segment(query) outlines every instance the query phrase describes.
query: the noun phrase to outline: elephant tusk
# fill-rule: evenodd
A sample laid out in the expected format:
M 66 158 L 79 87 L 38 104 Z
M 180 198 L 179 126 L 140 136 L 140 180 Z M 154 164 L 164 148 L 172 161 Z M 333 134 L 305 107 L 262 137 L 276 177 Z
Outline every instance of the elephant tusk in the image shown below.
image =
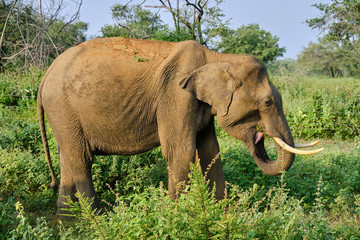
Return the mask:
M 320 140 L 315 141 L 310 143 L 304 144 L 295 144 L 295 148 L 305 148 L 314 146 L 320 142 Z
M 320 152 L 324 150 L 324 148 L 321 148 L 313 150 L 300 150 L 292 147 L 287 144 L 282 140 L 280 138 L 274 137 L 273 138 L 277 144 L 278 144 L 285 150 L 292 153 L 302 155 L 309 155 L 314 154 Z

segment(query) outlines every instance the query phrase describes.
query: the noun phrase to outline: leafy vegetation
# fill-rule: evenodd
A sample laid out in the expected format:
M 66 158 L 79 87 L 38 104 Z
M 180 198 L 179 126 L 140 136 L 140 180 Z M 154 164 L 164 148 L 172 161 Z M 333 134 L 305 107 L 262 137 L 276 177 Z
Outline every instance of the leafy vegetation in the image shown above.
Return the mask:
M 146 10 L 139 6 L 133 5 L 128 5 L 116 4 L 111 7 L 112 16 L 116 23 L 115 25 L 105 25 L 101 30 L 103 37 L 110 37 L 119 36 L 137 38 L 148 38 L 153 36 L 156 32 L 160 30 L 164 27 L 161 20 L 159 15 L 155 14 L 148 10 Z
M 351 237 L 356 238 L 360 236 L 357 232 L 353 232 L 346 236 L 347 233 L 332 227 L 326 220 L 324 213 L 323 201 L 320 196 L 323 185 L 321 177 L 317 185 L 317 199 L 310 211 L 306 211 L 303 207 L 302 201 L 290 196 L 284 185 L 273 187 L 260 199 L 255 199 L 260 187 L 256 184 L 244 191 L 231 184 L 228 198 L 217 202 L 213 192 L 209 192 L 208 183 L 202 175 L 201 171 L 197 165 L 192 164 L 189 185 L 177 201 L 170 201 L 162 185 L 158 188 L 150 187 L 145 191 L 129 198 L 118 197 L 116 204 L 112 206 L 113 212 L 99 216 L 92 213 L 89 199 L 85 199 L 80 196 L 80 201 L 76 203 L 70 202 L 71 209 L 70 215 L 85 221 L 80 225 L 66 229 L 63 233 L 72 239 L 86 239 L 90 238 L 103 239 L 146 239 L 150 238 L 169 239 L 269 239 L 273 238 L 288 239 L 335 239 L 339 237 Z M 360 228 L 353 226 L 355 230 Z
M 81 0 L 70 1 L 46 0 L 41 1 L 9 0 L 3 0 L 0 4 L 0 72 L 7 69 L 14 70 L 25 70 L 30 67 L 34 66 L 43 68 L 48 66 L 59 54 L 75 44 L 85 41 L 85 31 L 87 31 L 87 24 L 83 22 L 77 21 L 81 4 Z
M 271 77 L 283 96 L 284 106 L 289 124 L 296 139 L 319 137 L 325 139 L 326 153 L 315 156 L 298 156 L 290 171 L 279 177 L 270 177 L 260 171 L 244 145 L 218 129 L 224 173 L 228 184 L 228 199 L 221 201 L 215 200 L 197 166 L 193 164 L 189 186 L 177 202 L 170 200 L 166 192 L 167 174 L 167 165 L 160 148 L 135 156 L 98 156 L 93 166 L 93 175 L 95 187 L 106 213 L 101 216 L 94 215 L 89 209 L 90 199 L 80 198 L 79 202 L 71 203 L 71 215 L 81 221 L 67 222 L 57 221 L 55 217 L 56 197 L 47 187 L 50 177 L 43 152 L 36 118 L 35 99 L 37 87 L 44 72 L 33 69 L 29 72 L 0 74 L 0 178 L 0 239 L 56 239 L 60 238 L 73 239 L 109 239 L 160 238 L 191 239 L 195 238 L 226 239 L 268 239 L 276 237 L 284 239 L 359 239 L 360 194 L 360 142 L 357 131 L 358 122 L 351 125 L 353 130 L 341 129 L 346 125 L 359 120 L 359 84 L 357 79 L 335 79 L 336 88 L 329 85 L 329 79 L 322 78 L 278 77 Z M 59 163 L 57 159 L 57 145 L 48 127 L 51 152 L 56 173 L 59 174 Z M 271 140 L 266 140 L 270 156 L 275 159 L 276 151 Z M 317 110 L 316 117 L 309 113 L 315 106 Z
M 205 45 L 209 44 L 212 38 L 216 37 L 220 31 L 226 24 L 220 19 L 224 16 L 218 6 L 223 0 L 215 0 L 215 5 L 211 7 L 211 2 L 201 3 L 197 5 L 189 4 L 189 0 L 184 5 L 177 4 L 175 9 L 169 2 L 160 1 L 160 6 L 145 6 L 149 9 L 145 9 L 142 5 L 117 4 L 113 5 L 111 9 L 113 18 L 116 23 L 113 25 L 106 25 L 101 29 L 102 37 L 108 37 L 119 36 L 145 39 L 146 38 L 171 41 L 195 40 Z M 175 25 L 172 27 L 162 21 L 159 14 L 154 13 L 148 8 L 164 8 L 171 14 Z
M 307 24 L 312 28 L 318 28 L 322 30 L 329 31 L 330 35 L 339 40 L 346 41 L 359 40 L 360 34 L 359 23 L 360 25 L 360 2 L 357 0 L 333 0 L 328 3 L 322 3 L 312 5 L 321 11 L 321 16 L 311 19 L 307 20 Z
M 221 39 L 218 45 L 219 50 L 224 53 L 247 54 L 252 54 L 258 57 L 262 61 L 266 63 L 272 61 L 276 59 L 276 57 L 282 56 L 286 49 L 278 45 L 279 38 L 271 35 L 271 33 L 264 30 L 260 28 L 258 24 L 250 24 L 245 26 L 243 26 L 235 30 L 229 29 L 222 34 Z
M 338 78 L 330 80 L 324 77 L 307 77 L 293 76 L 286 76 L 275 78 L 273 81 L 280 91 L 284 99 L 284 103 L 285 113 L 292 131 L 296 137 L 304 139 L 309 138 L 314 138 L 318 137 L 326 139 L 330 138 L 347 139 L 353 139 L 359 136 L 360 132 L 360 117 L 359 113 L 360 105 L 360 81 L 356 78 Z M 293 99 L 289 101 L 285 99 Z

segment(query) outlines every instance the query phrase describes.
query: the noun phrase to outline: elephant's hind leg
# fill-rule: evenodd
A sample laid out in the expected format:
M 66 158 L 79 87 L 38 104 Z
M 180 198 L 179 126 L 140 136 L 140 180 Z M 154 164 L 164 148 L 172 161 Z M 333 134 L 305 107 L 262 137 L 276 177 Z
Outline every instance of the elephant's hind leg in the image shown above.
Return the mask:
M 61 168 L 60 175 L 60 186 L 58 198 L 57 203 L 57 213 L 58 217 L 63 218 L 64 218 L 66 214 L 70 214 L 69 213 L 66 209 L 68 208 L 67 207 L 65 203 L 69 197 L 74 203 L 76 200 L 75 196 L 76 190 L 75 184 L 73 180 L 71 172 L 68 167 L 65 163 L 68 161 L 62 161 L 65 157 L 59 147 L 60 165 L 60 170 Z
M 93 202 L 92 208 L 100 210 L 100 206 L 97 198 L 92 180 L 91 171 L 91 165 L 92 165 L 94 156 L 87 150 L 86 146 L 75 147 L 65 146 L 60 146 L 60 162 L 61 172 L 60 189 L 58 199 L 58 209 L 57 213 L 60 218 L 65 214 L 69 213 L 67 210 L 68 207 L 65 203 L 67 197 L 77 202 L 77 198 L 75 197 L 75 193 L 78 192 L 84 197 L 92 198 Z

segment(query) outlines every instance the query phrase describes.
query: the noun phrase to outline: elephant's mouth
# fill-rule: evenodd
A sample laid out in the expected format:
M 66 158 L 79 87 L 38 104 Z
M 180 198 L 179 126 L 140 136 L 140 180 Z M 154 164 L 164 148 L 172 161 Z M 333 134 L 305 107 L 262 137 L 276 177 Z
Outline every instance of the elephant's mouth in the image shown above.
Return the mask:
M 254 144 L 257 145 L 257 143 L 259 143 L 262 139 L 263 141 L 264 134 L 261 132 L 257 132 L 255 136 Z
M 253 156 L 266 161 L 270 160 L 270 159 L 265 148 L 265 137 L 264 133 L 260 132 L 256 132 L 256 133 L 253 138 L 254 139 L 253 142 L 254 145 Z

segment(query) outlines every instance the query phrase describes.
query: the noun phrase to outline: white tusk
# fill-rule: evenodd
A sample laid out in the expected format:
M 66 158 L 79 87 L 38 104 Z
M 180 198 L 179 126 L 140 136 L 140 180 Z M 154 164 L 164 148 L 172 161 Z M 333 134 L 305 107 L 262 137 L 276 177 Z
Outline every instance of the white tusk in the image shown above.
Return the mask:
M 314 146 L 320 142 L 320 140 L 315 141 L 310 143 L 304 144 L 295 144 L 295 148 L 305 148 Z
M 278 144 L 285 150 L 289 152 L 301 155 L 309 155 L 314 154 L 320 152 L 324 150 L 324 148 L 321 148 L 313 150 L 300 150 L 292 147 L 287 144 L 282 140 L 280 138 L 274 137 L 273 138 L 277 144 Z

